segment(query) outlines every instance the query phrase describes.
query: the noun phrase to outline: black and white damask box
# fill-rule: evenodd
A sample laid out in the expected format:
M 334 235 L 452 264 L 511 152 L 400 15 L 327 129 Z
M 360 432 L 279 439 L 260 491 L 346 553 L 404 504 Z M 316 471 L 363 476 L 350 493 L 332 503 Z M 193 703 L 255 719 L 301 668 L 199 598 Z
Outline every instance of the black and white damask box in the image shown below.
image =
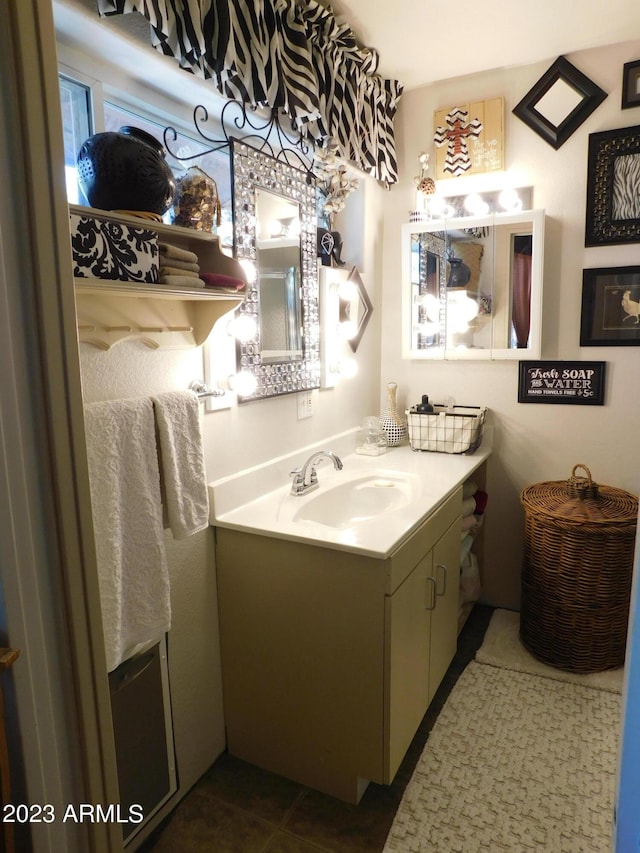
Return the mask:
M 79 277 L 138 282 L 153 284 L 159 281 L 159 253 L 157 232 L 151 229 L 126 224 L 110 220 L 100 220 L 93 217 L 70 213 L 70 226 L 74 276 Z

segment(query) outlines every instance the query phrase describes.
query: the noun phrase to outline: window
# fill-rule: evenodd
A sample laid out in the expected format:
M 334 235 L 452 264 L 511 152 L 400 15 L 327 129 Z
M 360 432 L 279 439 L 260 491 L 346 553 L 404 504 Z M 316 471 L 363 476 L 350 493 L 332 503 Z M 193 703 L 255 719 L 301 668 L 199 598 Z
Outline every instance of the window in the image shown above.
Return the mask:
M 87 203 L 82 194 L 78 184 L 76 162 L 77 154 L 84 140 L 93 133 L 93 127 L 91 90 L 89 86 L 60 74 L 59 84 L 63 127 L 67 197 L 70 203 L 83 204 Z
M 98 130 L 118 131 L 120 127 L 127 125 L 138 127 L 148 132 L 164 145 L 164 129 L 169 124 L 177 129 L 177 139 L 168 143 L 174 155 L 167 151 L 167 161 L 176 178 L 180 177 L 190 165 L 197 165 L 216 182 L 222 207 L 221 225 L 217 230 L 222 246 L 232 246 L 231 182 L 229 148 L 224 148 L 219 151 L 198 156 L 212 146 L 186 132 L 179 122 L 159 112 L 144 114 L 136 108 L 120 103 L 112 94 L 109 101 L 102 102 L 100 95 L 96 98 L 92 86 L 73 77 L 68 73 L 60 73 L 59 78 L 64 137 L 67 198 L 70 203 L 88 205 L 78 185 L 76 162 L 77 154 L 84 140 Z M 165 215 L 165 221 L 170 221 L 170 212 Z
M 212 146 L 191 136 L 176 127 L 177 139 L 168 143 L 176 158 L 168 150 L 166 159 L 176 178 L 181 177 L 190 165 L 197 165 L 216 182 L 222 207 L 221 227 L 217 229 L 222 245 L 231 245 L 232 238 L 231 185 L 229 148 L 196 156 Z M 121 126 L 132 125 L 140 128 L 151 134 L 163 144 L 165 124 L 144 116 L 116 103 L 105 101 L 104 108 L 105 131 L 118 131 Z M 165 219 L 171 218 L 166 214 Z

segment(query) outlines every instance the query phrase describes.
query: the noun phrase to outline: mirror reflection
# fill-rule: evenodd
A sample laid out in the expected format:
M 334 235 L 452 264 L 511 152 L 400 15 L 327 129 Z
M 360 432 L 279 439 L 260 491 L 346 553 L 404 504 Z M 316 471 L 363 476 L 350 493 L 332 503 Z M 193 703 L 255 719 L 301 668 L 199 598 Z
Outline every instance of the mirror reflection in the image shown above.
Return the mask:
M 539 355 L 544 213 L 540 211 L 527 211 L 522 213 L 433 222 L 405 227 L 403 250 L 405 286 L 405 325 L 403 351 L 404 357 L 489 358 L 520 358 L 524 349 L 528 358 Z
M 261 347 L 262 362 L 267 364 L 303 358 L 302 325 L 300 222 L 299 205 L 273 193 L 258 189 L 256 193 L 256 226 L 257 234 L 256 251 Z
M 249 284 L 246 299 L 237 311 L 251 320 L 256 331 L 251 338 L 238 342 L 238 370 L 255 378 L 256 390 L 249 394 L 238 394 L 241 402 L 320 387 L 319 296 L 316 245 L 317 230 L 315 182 L 309 182 L 307 173 L 286 162 L 282 162 L 242 141 L 233 139 L 232 156 L 234 253 L 239 260 L 250 265 Z

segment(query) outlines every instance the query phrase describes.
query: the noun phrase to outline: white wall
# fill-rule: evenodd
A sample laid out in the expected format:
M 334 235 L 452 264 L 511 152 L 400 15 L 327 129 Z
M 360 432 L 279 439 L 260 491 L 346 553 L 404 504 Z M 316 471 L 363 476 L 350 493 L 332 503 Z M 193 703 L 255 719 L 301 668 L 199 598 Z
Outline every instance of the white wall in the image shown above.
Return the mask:
M 518 608 L 523 519 L 519 498 L 521 489 L 535 482 L 567 479 L 576 463 L 588 465 L 595 481 L 638 493 L 640 486 L 636 454 L 640 399 L 636 386 L 638 351 L 633 347 L 579 348 L 582 269 L 588 267 L 620 266 L 640 263 L 640 244 L 584 249 L 588 134 L 603 130 L 640 124 L 640 108 L 621 110 L 622 65 L 640 56 L 640 41 L 570 54 L 567 58 L 609 94 L 604 102 L 557 152 L 510 112 L 557 57 L 536 65 L 511 68 L 446 81 L 406 93 L 401 100 L 396 126 L 401 180 L 388 196 L 384 219 L 382 378 L 399 382 L 399 400 L 412 405 L 426 392 L 433 400 L 451 394 L 459 404 L 484 404 L 490 408 L 495 426 L 495 453 L 489 464 L 488 487 L 490 502 L 486 519 L 484 595 L 495 605 Z M 401 357 L 400 227 L 414 205 L 414 176 L 418 174 L 418 154 L 432 148 L 433 112 L 440 107 L 501 96 L 505 98 L 506 175 L 497 175 L 484 189 L 499 188 L 507 175 L 515 185 L 534 187 L 534 207 L 547 209 L 544 272 L 543 359 L 605 360 L 608 366 L 606 404 L 602 407 L 517 403 L 518 362 L 436 362 L 404 361 Z M 477 187 L 480 181 L 462 177 L 445 182 L 444 194 L 463 194 Z

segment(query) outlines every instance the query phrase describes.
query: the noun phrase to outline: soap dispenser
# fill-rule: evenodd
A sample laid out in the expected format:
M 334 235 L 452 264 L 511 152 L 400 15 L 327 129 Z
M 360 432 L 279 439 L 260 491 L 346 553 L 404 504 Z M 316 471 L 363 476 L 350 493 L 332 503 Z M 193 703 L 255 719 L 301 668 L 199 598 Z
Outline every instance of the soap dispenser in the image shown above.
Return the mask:
M 421 403 L 417 404 L 415 410 L 418 413 L 423 414 L 430 413 L 434 413 L 434 409 L 433 405 L 429 403 L 429 399 L 428 395 L 422 395 Z

